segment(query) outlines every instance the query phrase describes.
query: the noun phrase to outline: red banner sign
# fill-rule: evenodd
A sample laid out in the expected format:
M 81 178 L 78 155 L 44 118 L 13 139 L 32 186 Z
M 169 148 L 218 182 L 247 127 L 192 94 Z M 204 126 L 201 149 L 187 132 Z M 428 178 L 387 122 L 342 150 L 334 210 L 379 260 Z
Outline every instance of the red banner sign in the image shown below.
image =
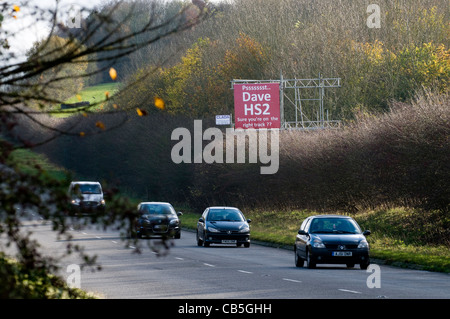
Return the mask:
M 279 83 L 264 83 L 260 84 L 234 84 L 235 119 L 235 129 L 267 129 L 280 128 L 281 124 L 280 117 L 280 98 Z

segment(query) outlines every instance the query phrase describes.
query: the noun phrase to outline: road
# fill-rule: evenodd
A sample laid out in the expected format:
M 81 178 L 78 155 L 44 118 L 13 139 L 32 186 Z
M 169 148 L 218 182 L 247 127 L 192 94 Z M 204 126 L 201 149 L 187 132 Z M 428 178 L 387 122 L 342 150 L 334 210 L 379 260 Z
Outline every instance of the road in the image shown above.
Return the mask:
M 88 254 L 98 255 L 98 261 L 102 267 L 101 271 L 82 270 L 80 280 L 81 288 L 96 293 L 104 298 L 123 299 L 159 298 L 166 299 L 308 299 L 378 299 L 382 298 L 397 299 L 450 299 L 450 276 L 446 274 L 398 268 L 380 264 L 378 271 L 364 271 L 357 267 L 348 269 L 343 265 L 318 265 L 317 269 L 298 268 L 294 266 L 294 254 L 288 250 L 252 244 L 250 248 L 225 246 L 197 247 L 194 232 L 183 231 L 180 239 L 170 241 L 173 245 L 167 253 L 160 256 L 147 245 L 157 246 L 159 239 L 139 239 L 143 249 L 141 254 L 133 253 L 135 247 L 120 240 L 118 232 L 89 228 L 82 230 L 71 230 L 73 243 L 83 245 Z M 66 243 L 51 232 L 51 225 L 37 219 L 24 222 L 33 231 L 33 235 L 49 253 L 55 256 L 61 253 Z M 67 279 L 71 272 L 65 272 L 69 265 L 80 263 L 73 257 L 62 259 L 61 265 L 64 275 Z M 380 288 L 370 288 L 375 282 L 380 284 Z

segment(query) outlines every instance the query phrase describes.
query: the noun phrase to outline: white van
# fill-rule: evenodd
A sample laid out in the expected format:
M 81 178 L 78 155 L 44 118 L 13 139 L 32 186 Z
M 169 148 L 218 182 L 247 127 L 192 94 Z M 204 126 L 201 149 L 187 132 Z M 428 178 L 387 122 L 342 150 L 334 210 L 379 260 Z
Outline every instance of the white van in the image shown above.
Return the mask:
M 85 181 L 75 181 L 70 183 L 69 190 L 70 201 L 71 206 L 75 211 L 80 212 L 85 212 L 101 210 L 105 209 L 105 201 L 103 197 L 103 193 L 101 185 L 99 182 Z

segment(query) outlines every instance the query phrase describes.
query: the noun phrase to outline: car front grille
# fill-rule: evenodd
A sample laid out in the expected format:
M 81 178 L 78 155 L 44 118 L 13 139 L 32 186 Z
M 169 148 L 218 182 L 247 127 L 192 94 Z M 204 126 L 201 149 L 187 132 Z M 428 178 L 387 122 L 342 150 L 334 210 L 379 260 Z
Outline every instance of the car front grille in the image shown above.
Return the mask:
M 325 246 L 327 249 L 342 250 L 346 250 L 355 249 L 359 246 L 358 245 L 352 244 L 325 244 Z

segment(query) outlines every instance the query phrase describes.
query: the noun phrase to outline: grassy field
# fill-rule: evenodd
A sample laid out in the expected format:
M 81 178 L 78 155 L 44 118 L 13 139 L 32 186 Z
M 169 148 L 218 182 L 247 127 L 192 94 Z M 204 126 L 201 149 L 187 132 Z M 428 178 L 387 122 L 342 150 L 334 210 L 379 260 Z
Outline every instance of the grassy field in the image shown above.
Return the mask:
M 87 87 L 77 94 L 66 100 L 65 103 L 69 104 L 72 103 L 76 103 L 84 101 L 88 101 L 93 106 L 89 108 L 89 112 L 94 112 L 102 110 L 104 105 L 103 101 L 105 101 L 107 93 L 109 97 L 112 97 L 118 90 L 120 83 L 115 82 L 113 83 L 106 83 L 93 86 Z M 59 117 L 67 117 L 73 114 L 73 109 L 67 109 L 66 113 L 64 109 L 59 113 L 53 115 Z
M 11 155 L 7 164 L 12 166 L 16 166 L 20 170 L 28 174 L 34 174 L 38 172 L 37 166 L 39 167 L 44 171 L 44 175 L 51 178 L 61 181 L 67 178 L 68 172 L 64 168 L 56 166 L 55 164 L 51 163 L 45 155 L 39 154 L 27 149 L 18 149 L 13 151 Z
M 416 209 L 404 208 L 397 208 L 393 209 L 381 209 L 363 212 L 352 215 L 364 230 L 369 228 L 372 233 L 368 238 L 371 249 L 371 259 L 381 259 L 384 263 L 403 267 L 408 267 L 450 273 L 450 245 L 448 231 L 448 226 L 450 222 L 450 217 L 438 212 L 424 212 Z M 298 229 L 305 218 L 316 213 L 311 211 L 269 212 L 245 211 L 246 218 L 252 219 L 251 230 L 253 240 L 266 242 L 276 246 L 292 249 Z M 187 228 L 195 229 L 200 214 L 194 213 L 187 208 L 181 218 L 183 226 Z

